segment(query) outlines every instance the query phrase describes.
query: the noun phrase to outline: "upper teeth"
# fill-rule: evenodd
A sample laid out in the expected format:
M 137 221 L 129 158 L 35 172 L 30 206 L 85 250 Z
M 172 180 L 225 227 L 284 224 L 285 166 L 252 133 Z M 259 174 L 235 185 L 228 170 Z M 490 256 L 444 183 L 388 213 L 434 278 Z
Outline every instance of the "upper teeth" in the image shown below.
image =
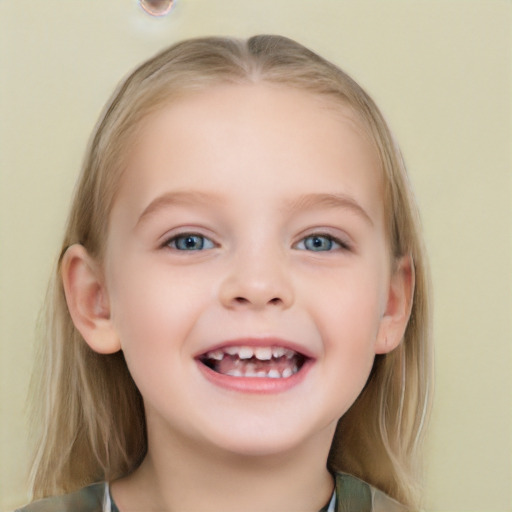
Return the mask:
M 270 360 L 272 357 L 272 349 L 269 347 L 262 347 L 254 349 L 254 353 L 255 357 L 260 360 Z
M 296 353 L 292 350 L 281 347 L 260 347 L 238 346 L 230 346 L 225 348 L 210 351 L 205 354 L 207 358 L 219 361 L 223 359 L 226 354 L 233 356 L 238 356 L 239 359 L 249 359 L 253 357 L 262 361 L 268 361 L 273 357 L 277 359 L 285 355 L 290 360 Z

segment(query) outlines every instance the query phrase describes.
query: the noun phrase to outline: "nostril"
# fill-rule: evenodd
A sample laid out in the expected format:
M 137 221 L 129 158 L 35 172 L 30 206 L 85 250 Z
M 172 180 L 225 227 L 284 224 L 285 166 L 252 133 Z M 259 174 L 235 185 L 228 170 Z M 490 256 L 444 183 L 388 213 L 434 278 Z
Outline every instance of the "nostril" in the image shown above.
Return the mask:
M 234 301 L 239 304 L 243 304 L 245 305 L 251 303 L 251 301 L 244 297 L 240 296 L 234 298 Z M 282 299 L 278 297 L 274 297 L 267 302 L 267 304 L 274 305 L 278 305 L 282 303 Z

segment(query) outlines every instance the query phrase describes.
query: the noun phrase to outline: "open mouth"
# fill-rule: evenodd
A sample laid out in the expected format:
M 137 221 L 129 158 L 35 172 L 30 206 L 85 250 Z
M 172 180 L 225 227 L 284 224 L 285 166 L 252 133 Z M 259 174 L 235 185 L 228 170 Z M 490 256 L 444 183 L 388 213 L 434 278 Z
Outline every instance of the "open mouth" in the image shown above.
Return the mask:
M 290 349 L 278 346 L 255 347 L 243 346 L 229 346 L 209 351 L 199 356 L 199 361 L 213 371 L 226 376 L 252 378 L 287 379 L 299 372 L 308 358 L 304 355 Z

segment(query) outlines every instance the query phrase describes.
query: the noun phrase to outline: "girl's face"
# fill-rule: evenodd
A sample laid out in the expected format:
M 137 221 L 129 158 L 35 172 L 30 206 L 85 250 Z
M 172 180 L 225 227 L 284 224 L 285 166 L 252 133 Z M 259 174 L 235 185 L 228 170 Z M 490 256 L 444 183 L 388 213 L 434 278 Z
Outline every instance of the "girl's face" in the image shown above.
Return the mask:
M 104 270 L 111 325 L 144 401 L 149 435 L 164 435 L 237 454 L 277 454 L 316 439 L 329 445 L 337 422 L 355 400 L 367 380 L 376 353 L 390 351 L 398 342 L 388 330 L 396 301 L 384 225 L 381 172 L 376 152 L 351 112 L 309 93 L 284 87 L 261 84 L 221 86 L 186 96 L 147 119 L 137 134 L 110 218 Z

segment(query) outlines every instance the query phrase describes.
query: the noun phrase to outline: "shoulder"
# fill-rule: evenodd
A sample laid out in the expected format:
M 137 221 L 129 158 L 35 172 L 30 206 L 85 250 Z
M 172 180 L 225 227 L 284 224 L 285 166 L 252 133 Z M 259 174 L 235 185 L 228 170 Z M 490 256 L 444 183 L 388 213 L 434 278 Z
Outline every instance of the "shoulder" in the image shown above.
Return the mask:
M 406 507 L 376 488 L 358 478 L 348 474 L 336 472 L 335 475 L 336 482 L 337 512 L 347 512 L 355 510 L 362 512 L 409 512 Z
M 69 494 L 41 499 L 31 503 L 14 512 L 102 512 L 105 493 L 105 483 L 96 483 Z

